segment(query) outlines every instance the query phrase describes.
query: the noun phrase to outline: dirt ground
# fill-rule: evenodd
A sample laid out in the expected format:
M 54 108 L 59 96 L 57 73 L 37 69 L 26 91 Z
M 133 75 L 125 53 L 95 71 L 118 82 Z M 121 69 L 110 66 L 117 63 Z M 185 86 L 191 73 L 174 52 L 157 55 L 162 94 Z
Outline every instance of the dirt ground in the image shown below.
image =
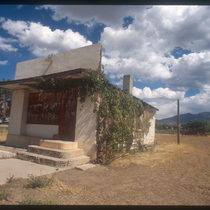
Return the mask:
M 107 166 L 99 166 L 83 171 L 72 169 L 55 173 L 52 185 L 43 188 L 27 189 L 27 179 L 14 179 L 9 183 L 0 186 L 0 192 L 8 193 L 7 200 L 0 200 L 0 204 L 12 205 L 23 204 L 36 204 L 39 200 L 39 204 L 80 205 L 200 205 L 210 205 L 210 137 L 181 136 L 181 144 L 177 146 L 176 139 L 176 135 L 167 135 L 156 134 L 157 145 L 152 150 L 130 154 L 123 158 L 116 160 Z

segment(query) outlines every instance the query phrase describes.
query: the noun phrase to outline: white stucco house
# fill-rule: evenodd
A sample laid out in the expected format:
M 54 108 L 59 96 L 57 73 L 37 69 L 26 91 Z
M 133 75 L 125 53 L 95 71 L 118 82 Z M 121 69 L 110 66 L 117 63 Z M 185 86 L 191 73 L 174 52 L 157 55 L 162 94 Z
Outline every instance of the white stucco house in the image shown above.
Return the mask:
M 55 78 L 83 78 L 82 70 L 89 69 L 95 71 L 101 68 L 102 45 L 99 43 L 93 45 L 64 52 L 23 62 L 17 63 L 16 69 L 15 80 L 5 82 L 1 82 L 0 87 L 7 88 L 13 90 L 9 127 L 6 144 L 15 147 L 22 147 L 26 148 L 32 145 L 57 149 L 72 149 L 64 144 L 62 146 L 59 142 L 56 147 L 52 141 L 62 141 L 63 143 L 72 142 L 76 143 L 76 147 L 83 150 L 83 155 L 90 157 L 90 160 L 97 160 L 96 125 L 96 114 L 93 112 L 94 106 L 89 97 L 87 97 L 84 103 L 80 103 L 77 91 L 63 92 L 56 94 L 48 93 L 43 96 L 41 91 L 22 84 L 35 83 L 34 78 L 41 77 L 45 79 Z M 140 137 L 144 145 L 153 145 L 155 140 L 155 116 L 151 119 L 149 131 L 143 138 L 139 127 L 136 127 L 140 134 L 135 136 L 134 142 Z M 149 111 L 157 109 L 150 105 L 142 101 L 144 108 Z

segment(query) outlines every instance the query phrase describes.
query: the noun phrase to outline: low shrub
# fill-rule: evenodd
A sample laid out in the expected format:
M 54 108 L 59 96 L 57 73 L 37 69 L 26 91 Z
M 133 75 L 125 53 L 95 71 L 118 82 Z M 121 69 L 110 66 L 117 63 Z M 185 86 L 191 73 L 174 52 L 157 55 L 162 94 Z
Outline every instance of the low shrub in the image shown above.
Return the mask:
M 11 173 L 8 179 L 7 177 L 7 183 L 11 183 L 13 181 L 14 175 L 11 176 Z
M 54 176 L 51 175 L 47 176 L 43 176 L 37 177 L 33 175 L 29 175 L 29 179 L 27 179 L 28 185 L 27 183 L 27 188 L 40 188 L 51 185 L 54 179 Z

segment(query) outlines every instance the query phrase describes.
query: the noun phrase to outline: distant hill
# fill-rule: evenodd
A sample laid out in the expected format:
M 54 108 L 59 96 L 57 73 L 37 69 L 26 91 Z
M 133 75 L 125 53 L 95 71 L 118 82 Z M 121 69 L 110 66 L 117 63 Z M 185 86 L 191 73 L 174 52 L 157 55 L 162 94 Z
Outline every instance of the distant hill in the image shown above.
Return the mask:
M 210 112 L 202 112 L 204 113 L 194 114 L 189 113 L 185 114 L 181 114 L 180 117 L 180 124 L 186 123 L 190 121 L 193 121 L 197 119 L 202 120 L 206 120 L 210 121 Z M 164 124 L 173 125 L 177 123 L 177 115 L 172 117 L 159 120 L 156 120 L 156 122 Z

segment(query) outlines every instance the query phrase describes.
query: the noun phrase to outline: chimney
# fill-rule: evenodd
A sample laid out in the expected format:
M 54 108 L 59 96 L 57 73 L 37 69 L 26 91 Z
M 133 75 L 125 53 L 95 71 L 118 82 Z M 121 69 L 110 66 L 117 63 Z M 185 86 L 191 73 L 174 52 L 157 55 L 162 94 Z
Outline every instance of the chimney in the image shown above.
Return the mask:
M 133 81 L 133 77 L 130 75 L 124 75 L 123 80 L 123 90 L 130 94 L 132 94 Z

